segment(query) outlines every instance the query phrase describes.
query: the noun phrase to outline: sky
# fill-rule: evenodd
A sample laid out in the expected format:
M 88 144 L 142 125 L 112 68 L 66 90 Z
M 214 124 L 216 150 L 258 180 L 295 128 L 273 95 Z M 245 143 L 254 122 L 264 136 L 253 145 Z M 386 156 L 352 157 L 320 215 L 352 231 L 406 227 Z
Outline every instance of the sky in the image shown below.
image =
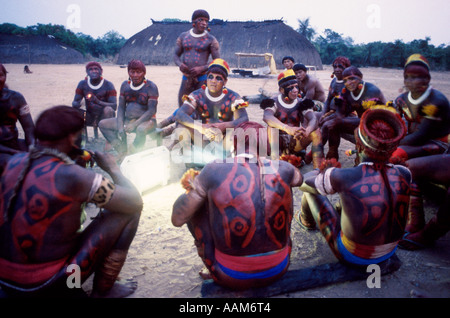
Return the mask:
M 0 23 L 11 23 L 24 27 L 39 24 L 60 24 L 76 33 L 80 32 L 97 38 L 112 30 L 116 31 L 127 39 L 151 25 L 151 19 L 158 21 L 167 18 L 191 20 L 192 12 L 197 9 L 206 9 L 212 18 L 230 21 L 244 21 L 281 20 L 296 30 L 299 26 L 298 19 L 303 20 L 309 18 L 310 24 L 320 36 L 325 29 L 330 29 L 346 37 L 352 38 L 355 44 L 378 41 L 389 42 L 400 40 L 406 43 L 416 39 L 432 38 L 430 43 L 434 45 L 450 45 L 450 1 L 446 0 L 312 0 L 217 0 L 213 1 L 183 0 L 0 0 L 1 8 Z

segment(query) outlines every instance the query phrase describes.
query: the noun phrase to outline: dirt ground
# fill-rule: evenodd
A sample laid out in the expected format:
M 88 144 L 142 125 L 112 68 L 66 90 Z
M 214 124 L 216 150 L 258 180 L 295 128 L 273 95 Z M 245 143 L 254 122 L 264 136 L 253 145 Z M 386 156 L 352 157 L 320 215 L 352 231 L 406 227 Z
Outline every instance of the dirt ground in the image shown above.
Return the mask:
M 154 189 L 143 196 L 145 204 L 136 236 L 131 246 L 127 260 L 120 275 L 123 279 L 134 277 L 138 282 L 138 290 L 129 298 L 201 298 L 202 280 L 197 273 L 204 267 L 194 248 L 193 239 L 185 226 L 177 228 L 172 225 L 170 220 L 173 202 L 183 191 L 179 183 L 179 179 L 185 170 L 184 164 L 172 164 L 170 182 L 165 186 Z M 412 252 L 399 249 L 397 255 L 403 263 L 399 270 L 381 278 L 381 288 L 368 288 L 364 280 L 343 283 L 278 295 L 279 298 L 400 298 L 421 297 L 450 298 L 450 234 L 447 234 L 432 247 L 425 250 Z M 8 72 L 7 85 L 23 94 L 31 108 L 34 120 L 42 110 L 55 105 L 71 105 L 77 83 L 85 77 L 84 65 L 30 65 L 32 74 L 23 74 L 23 65 L 7 64 L 6 68 Z M 290 269 L 297 269 L 337 262 L 319 232 L 305 232 L 293 221 L 292 226 L 293 249 Z M 159 89 L 160 96 L 158 105 L 157 120 L 162 120 L 173 112 L 177 107 L 177 95 L 181 77 L 177 68 L 172 66 L 147 66 L 147 78 L 155 82 Z M 398 94 L 403 85 L 402 70 L 395 70 L 376 68 L 361 68 L 365 80 L 379 86 L 387 98 L 392 101 Z M 257 94 L 260 87 L 276 93 L 277 87 L 276 75 L 266 78 L 254 78 L 230 77 L 227 86 L 243 95 Z M 118 91 L 122 82 L 128 78 L 126 69 L 116 65 L 103 65 L 103 76 L 112 82 Z M 450 72 L 432 72 L 432 86 L 450 97 Z M 327 89 L 331 80 L 331 66 L 325 66 L 324 70 L 309 73 L 319 78 L 323 86 Z M 342 167 L 353 167 L 353 159 L 345 156 L 344 151 L 354 146 L 344 141 L 340 147 Z M 248 111 L 250 119 L 262 123 L 262 112 L 257 105 L 250 105 Z M 427 200 L 426 205 L 427 220 L 435 213 L 437 206 L 433 201 Z M 99 142 L 89 141 L 87 148 L 102 150 L 105 141 L 101 135 Z M 296 210 L 300 205 L 301 194 L 299 190 L 294 190 Z M 90 216 L 95 216 L 98 209 L 90 207 L 88 211 Z M 300 170 L 305 173 L 313 168 L 306 166 Z M 83 287 L 89 291 L 90 280 Z M 171 140 L 165 139 L 164 144 L 168 144 Z

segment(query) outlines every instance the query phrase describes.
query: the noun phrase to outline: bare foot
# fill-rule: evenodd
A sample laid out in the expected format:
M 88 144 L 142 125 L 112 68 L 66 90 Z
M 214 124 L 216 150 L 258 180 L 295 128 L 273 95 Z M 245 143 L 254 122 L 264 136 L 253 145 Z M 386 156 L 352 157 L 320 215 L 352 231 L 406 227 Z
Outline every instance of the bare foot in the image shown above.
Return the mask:
M 90 296 L 90 297 L 95 298 L 123 298 L 128 296 L 134 293 L 137 288 L 137 281 L 136 281 L 132 279 L 128 279 L 124 281 L 116 281 L 112 288 L 108 291 L 103 293 L 100 293 L 94 290 L 92 292 Z
M 199 272 L 200 277 L 204 280 L 207 280 L 212 279 L 212 276 L 209 270 L 205 267 L 203 267 Z

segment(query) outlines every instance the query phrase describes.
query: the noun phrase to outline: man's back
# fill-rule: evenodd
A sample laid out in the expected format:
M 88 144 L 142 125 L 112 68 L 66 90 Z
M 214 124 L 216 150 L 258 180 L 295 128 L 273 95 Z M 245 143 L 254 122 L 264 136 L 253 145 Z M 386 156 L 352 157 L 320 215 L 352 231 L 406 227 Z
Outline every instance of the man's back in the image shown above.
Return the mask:
M 82 203 L 88 200 L 89 188 L 88 184 L 92 184 L 94 173 L 75 165 L 67 165 L 62 159 L 51 156 L 45 156 L 32 161 L 30 168 L 22 179 L 21 174 L 27 164 L 28 154 L 23 153 L 13 157 L 5 170 L 0 187 L 0 234 L 3 238 L 2 248 L 0 250 L 0 257 L 19 263 L 38 263 L 56 260 L 68 255 L 76 243 L 77 232 L 80 228 L 81 220 Z M 7 212 L 7 207 L 14 193 L 18 194 L 12 202 L 11 208 Z M 15 187 L 19 182 L 19 188 Z
M 336 169 L 333 173 L 331 180 L 334 190 L 340 194 L 342 209 L 341 223 L 342 231 L 349 239 L 360 244 L 373 245 L 385 244 L 397 241 L 402 237 L 406 221 L 409 202 L 409 185 L 411 181 L 411 175 L 408 169 L 401 166 L 384 166 L 384 168 L 371 163 L 363 163 L 357 167 L 346 169 Z
M 272 162 L 268 160 L 263 160 L 263 166 L 251 161 L 255 159 L 235 158 L 235 163 L 216 163 L 208 165 L 204 171 L 206 182 L 202 183 L 207 190 L 210 218 L 210 224 L 213 229 L 214 245 L 222 252 L 232 255 L 251 255 L 281 249 L 290 243 L 289 233 L 292 216 L 292 201 L 291 184 L 294 177 L 294 167 L 284 162 Z M 273 169 L 275 173 L 263 174 L 266 169 Z M 279 165 L 278 172 L 275 165 Z

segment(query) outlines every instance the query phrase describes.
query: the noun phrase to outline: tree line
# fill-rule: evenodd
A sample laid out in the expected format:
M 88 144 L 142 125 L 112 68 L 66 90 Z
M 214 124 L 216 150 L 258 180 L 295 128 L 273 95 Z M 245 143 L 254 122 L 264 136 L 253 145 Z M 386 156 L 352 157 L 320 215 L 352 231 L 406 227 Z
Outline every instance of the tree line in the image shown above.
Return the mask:
M 114 57 L 120 50 L 127 40 L 116 31 L 110 31 L 95 40 L 92 36 L 81 33 L 74 33 L 73 31 L 66 29 L 63 25 L 45 24 L 41 24 L 25 27 L 20 27 L 14 24 L 8 23 L 4 23 L 0 25 L 0 34 L 27 35 L 50 35 L 55 37 L 56 39 L 80 52 L 84 55 L 90 55 L 96 58 L 103 58 Z
M 317 49 L 322 60 L 323 64 L 332 64 L 333 60 L 338 56 L 345 56 L 350 59 L 353 65 L 357 66 L 395 68 L 403 68 L 406 58 L 414 53 L 419 53 L 424 55 L 428 60 L 432 70 L 450 71 L 450 46 L 442 44 L 437 47 L 429 43 L 432 38 L 418 39 L 405 43 L 399 39 L 393 42 L 384 42 L 378 41 L 365 44 L 354 44 L 352 37 L 346 37 L 330 29 L 325 29 L 322 35 L 318 35 L 314 28 L 310 26 L 309 18 L 303 20 L 298 19 L 299 26 L 296 31 L 305 36 Z
M 407 57 L 414 53 L 420 53 L 427 57 L 433 70 L 450 70 L 450 46 L 441 45 L 437 47 L 429 43 L 431 39 L 428 37 L 405 43 L 399 39 L 394 42 L 373 42 L 365 44 L 355 44 L 352 38 L 344 36 L 330 29 L 325 29 L 322 35 L 317 35 L 315 29 L 311 27 L 308 18 L 304 20 L 298 19 L 299 26 L 296 31 L 305 36 L 317 48 L 323 64 L 331 64 L 336 57 L 342 55 L 348 57 L 353 65 L 392 68 L 402 68 Z M 51 35 L 63 43 L 79 51 L 83 54 L 102 59 L 113 57 L 117 54 L 125 43 L 126 39 L 116 31 L 110 31 L 95 40 L 92 36 L 81 33 L 75 33 L 62 25 L 46 24 L 39 24 L 26 27 L 22 27 L 9 23 L 2 23 L 0 27 L 0 33 L 20 35 Z

